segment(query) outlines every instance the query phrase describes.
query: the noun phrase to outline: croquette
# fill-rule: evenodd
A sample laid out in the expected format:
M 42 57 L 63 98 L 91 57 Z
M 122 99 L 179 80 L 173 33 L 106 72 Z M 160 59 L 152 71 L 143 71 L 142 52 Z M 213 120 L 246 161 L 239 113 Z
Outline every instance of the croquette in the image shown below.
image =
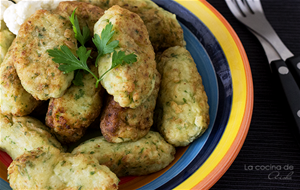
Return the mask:
M 96 79 L 89 73 L 82 73 L 83 75 L 82 81 L 83 85 L 72 85 L 61 98 L 51 98 L 46 116 L 46 125 L 51 128 L 53 133 L 55 134 L 59 141 L 65 144 L 68 143 L 75 142 L 83 136 L 86 129 L 100 114 L 102 103 L 102 88 L 100 84 L 98 88 L 95 87 L 96 83 Z M 91 71 L 97 76 L 97 69 L 94 65 L 90 65 Z
M 48 146 L 55 147 L 63 151 L 65 150 L 61 145 L 50 132 L 50 130 L 38 120 L 29 116 L 23 117 L 7 116 L 0 114 L 0 149 L 4 151 L 10 155 L 12 159 L 14 159 L 19 156 L 23 154 L 24 152 L 29 151 L 41 146 Z
M 105 140 L 103 136 L 94 138 L 87 141 L 75 148 L 72 152 L 74 154 L 82 153 L 83 154 L 93 155 L 97 159 L 101 165 L 106 165 L 113 172 L 119 177 L 124 176 L 135 175 L 139 176 L 141 175 L 145 175 L 156 172 L 164 168 L 170 164 L 174 159 L 175 149 L 172 145 L 168 144 L 158 132 L 149 131 L 147 135 L 137 141 L 133 142 L 117 143 L 110 143 Z
M 191 55 L 185 48 L 177 46 L 170 48 L 163 52 L 157 63 L 159 71 L 162 77 L 160 89 L 157 102 L 157 106 L 155 115 L 157 115 L 156 126 L 167 142 L 175 146 L 186 146 L 204 133 L 208 127 L 209 123 L 209 108 L 207 96 L 204 87 L 202 83 L 202 79 L 196 67 L 196 65 Z
M 8 168 L 8 177 L 10 185 L 13 189 L 25 189 L 36 190 L 45 189 L 68 190 L 113 190 L 118 189 L 118 184 L 119 180 L 114 173 L 113 173 L 105 166 L 99 165 L 98 161 L 93 156 L 80 154 L 72 155 L 69 153 L 61 153 L 60 150 L 53 147 L 39 147 L 39 148 L 26 152 L 14 160 Z
M 114 101 L 112 96 L 109 96 L 107 104 L 102 113 L 100 126 L 102 134 L 108 142 L 120 143 L 122 142 L 135 141 L 145 136 L 149 131 L 153 123 L 153 114 L 155 107 L 159 89 L 160 81 L 160 75 L 157 71 L 156 76 L 156 80 L 155 87 L 151 94 L 144 103 L 138 107 L 133 109 L 131 108 L 122 108 L 118 103 Z
M 156 68 L 155 55 L 149 37 L 147 30 L 142 20 L 138 15 L 116 5 L 107 10 L 103 16 L 96 22 L 94 29 L 95 34 L 97 34 L 101 37 L 102 30 L 110 23 L 113 25 L 112 29 L 114 33 L 110 41 L 119 40 L 119 45 L 115 48 L 115 52 L 124 51 L 126 55 L 133 53 L 137 56 L 137 61 L 133 63 L 120 65 L 104 75 L 103 79 L 101 82 L 102 86 L 107 90 L 108 94 L 112 95 L 115 101 L 119 103 L 121 107 L 126 107 L 135 108 L 141 105 L 151 94 L 155 85 L 156 74 L 155 76 Z M 112 58 L 113 53 L 108 53 L 99 58 L 98 62 L 99 76 L 101 76 L 112 66 Z
M 58 14 L 53 14 L 46 10 L 38 10 L 26 20 L 26 22 L 22 24 L 17 36 L 13 43 L 14 47 L 12 52 L 14 64 L 18 75 L 25 90 L 31 94 L 36 100 L 47 100 L 51 98 L 57 98 L 62 96 L 70 85 L 75 73 L 73 72 L 66 74 L 58 69 L 59 64 L 53 61 L 53 57 L 50 56 L 47 51 L 49 49 L 58 48 L 63 45 L 66 45 L 74 54 L 77 49 L 77 41 L 74 34 L 71 23 L 68 18 L 65 18 Z

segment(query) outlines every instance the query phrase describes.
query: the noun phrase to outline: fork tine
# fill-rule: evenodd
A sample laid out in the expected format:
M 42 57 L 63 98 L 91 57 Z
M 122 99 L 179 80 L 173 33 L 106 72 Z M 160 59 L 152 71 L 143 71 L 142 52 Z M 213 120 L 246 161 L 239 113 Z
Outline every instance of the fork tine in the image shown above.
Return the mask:
M 260 35 L 268 41 L 272 46 L 276 48 L 282 59 L 285 60 L 288 58 L 293 56 L 293 55 L 287 48 L 280 39 L 266 18 L 264 14 L 264 13 L 260 0 L 225 0 L 229 8 L 235 17 L 242 23 Z
M 226 2 L 233 15 L 237 18 L 241 18 L 244 17 L 241 12 L 238 8 L 236 2 L 233 0 L 228 0 L 224 1 Z
M 236 0 L 237 3 L 239 7 L 243 14 L 247 15 L 252 14 L 252 13 L 248 7 L 249 6 L 245 5 L 245 3 L 241 0 Z
M 247 0 L 247 2 L 249 6 L 253 11 L 253 12 L 257 12 L 258 11 L 262 13 L 264 13 L 260 0 Z

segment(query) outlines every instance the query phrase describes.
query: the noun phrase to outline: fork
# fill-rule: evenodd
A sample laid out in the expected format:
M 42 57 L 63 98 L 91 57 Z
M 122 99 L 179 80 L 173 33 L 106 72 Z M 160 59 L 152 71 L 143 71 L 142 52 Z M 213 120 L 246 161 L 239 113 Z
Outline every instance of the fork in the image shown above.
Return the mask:
M 248 27 L 249 30 L 257 37 L 266 53 L 272 72 L 278 77 L 280 82 L 289 106 L 291 112 L 296 125 L 294 129 L 296 139 L 300 147 L 300 88 L 299 90 L 300 82 L 300 56 L 294 56 L 288 49 L 280 39 L 266 18 L 261 4 L 259 0 L 225 0 L 229 8 L 235 17 L 241 22 Z M 296 80 L 298 80 L 298 86 L 296 81 Z
M 225 0 L 228 6 L 235 17 L 241 22 L 253 30 L 268 41 L 275 49 L 283 60 L 286 61 L 298 82 L 299 87 L 300 85 L 300 56 L 294 56 L 288 49 L 280 39 L 270 24 L 265 17 L 264 12 L 260 0 Z

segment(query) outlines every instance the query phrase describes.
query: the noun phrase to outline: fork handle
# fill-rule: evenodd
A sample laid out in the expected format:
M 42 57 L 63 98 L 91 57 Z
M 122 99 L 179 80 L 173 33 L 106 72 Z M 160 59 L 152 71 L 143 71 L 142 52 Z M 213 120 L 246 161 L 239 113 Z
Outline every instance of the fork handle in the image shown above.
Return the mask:
M 300 88 L 300 56 L 294 56 L 292 57 L 287 59 L 286 62 L 291 71 L 294 76 L 294 78 L 295 78 L 298 85 Z
M 295 133 L 297 142 L 300 146 L 300 90 L 297 84 L 288 68 L 286 64 L 283 60 L 277 60 L 272 62 L 271 61 L 271 65 L 273 73 L 278 76 L 280 82 L 282 87 L 290 109 L 293 118 L 295 122 L 296 126 L 293 126 L 293 132 Z

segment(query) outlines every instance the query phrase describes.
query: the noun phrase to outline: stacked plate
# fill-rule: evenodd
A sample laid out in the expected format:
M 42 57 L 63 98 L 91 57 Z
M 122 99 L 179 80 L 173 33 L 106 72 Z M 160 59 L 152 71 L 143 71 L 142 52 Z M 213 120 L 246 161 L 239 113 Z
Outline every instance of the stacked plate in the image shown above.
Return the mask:
M 252 114 L 253 104 L 253 88 L 251 72 L 246 54 L 237 36 L 231 27 L 227 22 L 213 7 L 203 0 L 191 0 L 187 1 L 177 0 L 173 1 L 167 0 L 154 0 L 155 3 L 176 15 L 182 26 L 187 44 L 187 48 L 195 60 L 199 72 L 202 77 L 204 86 L 208 97 L 208 102 L 210 106 L 210 117 L 211 121 L 208 129 L 202 136 L 187 147 L 177 149 L 176 157 L 170 166 L 159 172 L 146 176 L 121 178 L 119 189 L 138 189 L 142 190 L 157 189 L 208 189 L 224 174 L 236 157 L 244 141 L 248 131 Z M 7 173 L 7 167 L 12 160 L 4 153 L 0 151 L 0 190 L 11 190 L 6 179 Z

